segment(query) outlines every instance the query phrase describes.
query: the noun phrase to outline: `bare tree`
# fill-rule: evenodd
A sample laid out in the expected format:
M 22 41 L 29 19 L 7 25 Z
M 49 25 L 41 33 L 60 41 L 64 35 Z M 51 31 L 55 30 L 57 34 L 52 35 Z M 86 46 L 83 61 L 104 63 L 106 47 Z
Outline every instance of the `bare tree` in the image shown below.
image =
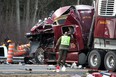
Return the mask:
M 29 32 L 32 27 L 38 20 L 39 19 L 45 19 L 43 18 L 48 17 L 51 11 L 54 11 L 60 7 L 63 6 L 76 5 L 78 1 L 81 3 L 79 4 L 90 4 L 92 0 L 65 0 L 61 1 L 62 0 L 0 0 L 0 37 L 1 35 L 0 39 L 0 43 L 2 40 L 3 42 L 5 38 L 9 38 L 16 42 L 21 41 L 21 42 L 25 42 L 27 40 L 24 36 L 26 32 Z
M 18 31 L 17 30 L 18 33 L 19 38 L 18 36 L 19 40 L 21 39 L 20 28 L 20 7 L 19 3 L 20 5 L 19 0 L 16 0 L 16 16 L 17 20 L 16 18 L 17 22 L 17 29 Z
M 43 18 L 47 17 L 47 9 L 52 9 L 48 7 L 50 6 L 47 5 L 49 5 L 55 0 L 43 0 L 38 2 L 40 7 L 38 14 L 39 16 L 40 14 Z
M 38 5 L 38 0 L 35 0 L 35 4 L 34 13 L 32 25 L 36 24 L 35 23 L 36 15 L 37 15 Z
M 25 22 L 26 24 L 25 29 L 25 33 L 26 31 L 26 30 L 29 25 L 29 20 L 30 8 L 30 0 L 27 0 L 26 13 L 26 22 Z
M 40 1 L 36 0 L 35 1 L 35 8 L 34 6 L 35 9 L 34 10 L 33 21 L 32 25 L 34 25 L 36 21 L 37 14 L 42 16 L 44 19 L 47 15 L 47 14 L 45 10 L 46 8 L 50 8 L 46 6 L 48 6 L 52 1 L 53 3 L 53 0 L 38 0 Z M 38 10 L 38 6 L 40 6 L 39 8 Z

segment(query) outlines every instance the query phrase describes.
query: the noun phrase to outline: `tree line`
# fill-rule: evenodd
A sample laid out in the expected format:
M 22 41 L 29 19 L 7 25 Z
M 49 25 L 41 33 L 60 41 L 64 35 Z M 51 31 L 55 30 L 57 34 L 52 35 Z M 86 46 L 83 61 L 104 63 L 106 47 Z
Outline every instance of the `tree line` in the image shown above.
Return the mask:
M 54 11 L 60 7 L 64 6 L 73 5 L 77 5 L 78 1 L 81 4 L 88 4 L 90 5 L 92 1 L 93 0 L 0 0 L 0 42 L 4 42 L 6 39 L 10 39 L 14 41 L 16 43 L 20 42 L 24 43 L 28 42 L 28 40 L 25 36 L 25 33 L 29 32 L 32 27 L 37 23 L 39 19 L 43 19 L 42 20 L 47 17 L 49 17 L 50 13 L 53 11 Z

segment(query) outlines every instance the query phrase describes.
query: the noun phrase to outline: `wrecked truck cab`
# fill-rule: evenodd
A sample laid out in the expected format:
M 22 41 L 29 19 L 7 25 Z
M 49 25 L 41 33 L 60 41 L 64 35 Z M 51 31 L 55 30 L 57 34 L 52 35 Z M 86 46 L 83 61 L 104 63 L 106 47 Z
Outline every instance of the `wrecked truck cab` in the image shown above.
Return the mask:
M 93 8 L 89 8 L 91 7 L 76 5 L 80 7 L 86 7 L 83 9 L 79 8 L 75 6 L 68 6 L 62 7 L 56 10 L 53 14 L 51 18 L 52 22 L 47 23 L 43 22 L 41 23 L 37 23 L 31 30 L 30 34 L 26 36 L 28 37 L 27 38 L 31 39 L 31 47 L 30 56 L 31 56 L 35 59 L 36 63 L 43 63 L 52 62 L 56 62 L 58 58 L 58 55 L 59 51 L 57 50 L 54 52 L 53 53 L 54 47 L 58 39 L 65 31 L 69 31 L 71 34 L 72 39 L 71 40 L 70 48 L 69 52 L 67 56 L 66 62 L 72 63 L 74 62 L 78 63 L 78 59 L 79 54 L 78 53 L 85 50 L 87 42 L 83 40 L 86 39 L 88 35 L 90 26 L 91 24 L 93 14 L 91 14 L 88 10 L 92 12 Z M 90 22 L 85 22 L 86 20 L 90 20 Z M 85 31 L 86 29 L 86 33 Z M 84 36 L 85 35 L 87 36 Z
M 54 42 L 53 43 L 54 38 L 54 34 L 53 30 L 52 25 L 51 26 L 52 21 L 53 20 L 49 19 L 45 21 L 44 22 L 38 23 L 33 27 L 32 28 L 30 33 L 26 33 L 26 37 L 30 40 L 30 46 L 31 44 L 29 56 L 35 59 L 36 63 L 44 63 L 45 61 L 44 60 L 45 56 L 44 58 L 45 52 L 45 50 L 51 47 L 54 48 L 52 47 Z M 48 24 L 49 23 L 51 24 Z

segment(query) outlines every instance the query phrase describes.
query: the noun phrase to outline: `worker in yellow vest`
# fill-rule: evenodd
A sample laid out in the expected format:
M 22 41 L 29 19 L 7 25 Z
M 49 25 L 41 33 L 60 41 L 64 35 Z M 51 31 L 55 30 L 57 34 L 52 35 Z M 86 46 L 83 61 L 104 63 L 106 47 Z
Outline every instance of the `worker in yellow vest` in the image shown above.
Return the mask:
M 65 62 L 67 55 L 68 49 L 69 51 L 70 41 L 71 37 L 69 35 L 68 37 L 68 32 L 65 32 L 64 35 L 61 36 L 58 40 L 56 44 L 56 45 L 55 49 L 59 48 L 60 52 L 59 50 L 59 55 L 57 63 L 57 65 L 61 65 L 61 61 L 63 58 L 63 63 L 62 61 L 63 66 L 65 66 Z

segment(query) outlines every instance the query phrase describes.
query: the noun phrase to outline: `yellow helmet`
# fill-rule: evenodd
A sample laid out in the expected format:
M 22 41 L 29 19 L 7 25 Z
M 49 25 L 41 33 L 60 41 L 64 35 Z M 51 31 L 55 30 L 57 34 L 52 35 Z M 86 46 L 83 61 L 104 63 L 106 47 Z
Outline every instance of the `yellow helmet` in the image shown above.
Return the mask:
M 13 41 L 10 40 L 7 41 L 8 43 Z

